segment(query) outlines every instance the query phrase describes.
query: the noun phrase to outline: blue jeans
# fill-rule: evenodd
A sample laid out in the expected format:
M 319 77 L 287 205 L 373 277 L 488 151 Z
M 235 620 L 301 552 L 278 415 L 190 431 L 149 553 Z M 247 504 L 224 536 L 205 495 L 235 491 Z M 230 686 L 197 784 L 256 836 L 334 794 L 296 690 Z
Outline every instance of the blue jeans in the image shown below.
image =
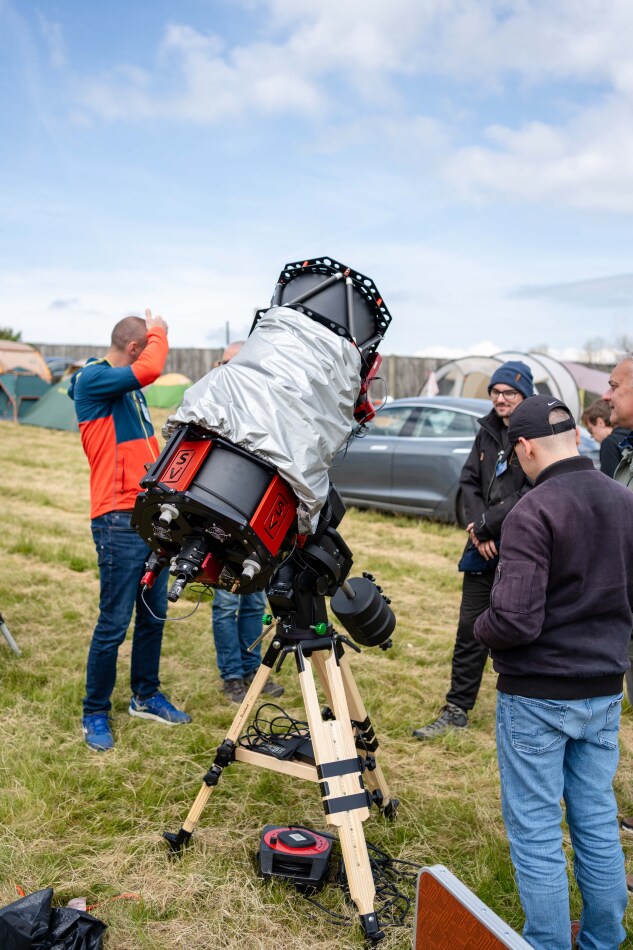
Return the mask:
M 570 918 L 566 862 L 562 847 L 562 797 L 574 853 L 574 873 L 584 902 L 577 946 L 582 950 L 617 950 L 626 935 L 622 922 L 627 900 L 623 853 L 620 845 L 616 803 L 612 785 L 619 758 L 618 739 L 621 695 L 578 700 L 551 700 L 531 699 L 499 692 L 497 702 L 497 746 L 501 785 L 502 811 L 521 901 L 526 918 L 523 936 L 535 950 L 570 950 Z
M 84 715 L 110 711 L 111 697 L 115 684 L 118 649 L 124 640 L 135 606 L 136 610 L 132 644 L 131 667 L 131 687 L 133 695 L 143 700 L 155 694 L 160 687 L 159 666 L 164 621 L 153 617 L 141 596 L 140 580 L 145 571 L 145 563 L 150 553 L 146 544 L 130 526 L 131 512 L 113 511 L 92 520 L 92 533 L 97 551 L 100 576 L 100 612 L 89 649 Z M 166 617 L 168 572 L 164 570 L 151 589 L 145 593 L 145 600 L 155 615 L 162 618 Z
M 223 589 L 215 589 L 212 607 L 212 625 L 218 668 L 222 679 L 243 678 L 256 671 L 261 662 L 261 648 L 259 644 L 250 654 L 247 649 L 262 633 L 262 617 L 266 609 L 266 597 L 264 592 L 255 592 L 245 595 L 233 594 Z

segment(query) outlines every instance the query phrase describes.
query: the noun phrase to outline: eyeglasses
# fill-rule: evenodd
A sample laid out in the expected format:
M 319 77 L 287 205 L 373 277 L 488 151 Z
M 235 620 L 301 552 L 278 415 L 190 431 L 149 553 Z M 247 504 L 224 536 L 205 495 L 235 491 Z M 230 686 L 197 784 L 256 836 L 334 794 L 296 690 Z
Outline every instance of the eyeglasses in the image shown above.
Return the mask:
M 521 395 L 521 393 L 515 390 L 511 389 L 501 391 L 493 387 L 490 391 L 489 395 L 492 399 L 496 401 L 499 397 L 503 396 L 503 398 L 509 401 L 513 401 Z

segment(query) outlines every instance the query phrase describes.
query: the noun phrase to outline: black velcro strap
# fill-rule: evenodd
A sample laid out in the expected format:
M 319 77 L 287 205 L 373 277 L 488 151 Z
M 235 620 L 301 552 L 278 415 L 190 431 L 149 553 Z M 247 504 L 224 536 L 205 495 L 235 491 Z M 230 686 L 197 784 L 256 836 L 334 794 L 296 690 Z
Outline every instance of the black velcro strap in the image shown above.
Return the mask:
M 356 772 L 360 772 L 360 765 L 357 757 L 352 759 L 329 762 L 317 766 L 317 774 L 319 778 L 332 778 L 349 774 Z
M 365 731 L 369 729 L 371 725 L 370 717 L 367 715 L 364 721 L 352 720 L 352 725 L 358 728 L 362 731 Z
M 372 752 L 376 752 L 379 748 L 379 744 L 378 739 L 374 736 L 371 741 L 367 739 L 363 736 L 356 737 L 355 743 L 356 747 L 364 751 Z
M 326 814 L 336 814 L 342 812 L 356 810 L 362 808 L 370 807 L 371 802 L 366 791 L 361 792 L 361 793 L 323 801 L 324 810 Z

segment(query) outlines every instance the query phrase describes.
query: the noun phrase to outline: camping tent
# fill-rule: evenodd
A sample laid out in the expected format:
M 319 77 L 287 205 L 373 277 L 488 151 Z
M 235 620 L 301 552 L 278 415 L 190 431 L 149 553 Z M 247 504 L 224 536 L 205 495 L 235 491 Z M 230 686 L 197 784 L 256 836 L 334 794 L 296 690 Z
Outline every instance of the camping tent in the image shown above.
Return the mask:
M 26 343 L 4 340 L 0 340 L 0 373 L 2 374 L 18 370 L 23 373 L 35 374 L 47 383 L 51 384 L 51 373 L 45 361 L 39 351 Z
M 550 394 L 564 402 L 568 406 L 575 418 L 579 417 L 587 397 L 591 401 L 596 395 L 583 387 L 577 380 L 571 364 L 568 366 L 546 354 L 535 353 L 503 352 L 490 357 L 470 356 L 449 362 L 439 367 L 435 372 L 435 381 L 440 395 L 448 395 L 475 398 L 486 398 L 489 379 L 495 370 L 503 363 L 510 360 L 519 360 L 527 364 L 532 370 L 536 392 Z
M 145 388 L 144 393 L 148 406 L 166 408 L 177 407 L 182 401 L 183 395 L 186 389 L 191 386 L 191 380 L 182 374 L 170 373 L 160 377 L 152 384 Z
M 68 396 L 68 390 L 71 379 L 67 378 L 50 387 L 46 393 L 28 411 L 20 420 L 23 424 L 69 431 L 78 431 L 78 426 L 74 403 Z
M 49 388 L 49 384 L 43 380 L 40 376 L 33 373 L 18 370 L 14 372 L 8 372 L 0 374 L 0 419 L 11 419 L 17 422 L 30 409 L 34 401 L 38 400 Z

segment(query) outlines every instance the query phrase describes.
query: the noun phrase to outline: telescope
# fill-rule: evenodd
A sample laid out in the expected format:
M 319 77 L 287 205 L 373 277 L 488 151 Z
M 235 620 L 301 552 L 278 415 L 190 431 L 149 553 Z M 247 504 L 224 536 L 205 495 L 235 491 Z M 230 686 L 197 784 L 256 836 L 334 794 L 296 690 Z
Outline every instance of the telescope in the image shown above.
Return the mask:
M 376 350 L 392 318 L 373 280 L 328 257 L 287 264 L 277 280 L 270 309 L 257 312 L 249 338 L 231 363 L 215 369 L 187 392 L 182 408 L 166 424 L 172 435 L 160 456 L 143 479 L 131 522 L 153 551 L 142 583 L 150 588 L 159 572 L 167 568 L 174 578 L 168 596 L 174 603 L 190 581 L 224 588 L 243 595 L 266 588 L 276 568 L 292 553 L 301 551 L 318 530 L 319 516 L 330 494 L 328 468 L 354 428 L 371 420 L 376 412 L 369 390 L 382 362 Z M 332 580 L 342 584 L 346 578 L 330 559 L 346 560 L 340 546 L 325 557 Z
M 147 470 L 131 521 L 152 551 L 142 583 L 150 588 L 160 570 L 168 569 L 174 579 L 167 597 L 176 602 L 191 581 L 244 594 L 265 588 L 271 609 L 262 638 L 270 633 L 272 640 L 180 831 L 163 835 L 176 853 L 188 843 L 210 794 L 227 767 L 237 760 L 318 783 L 327 822 L 338 830 L 351 897 L 355 901 L 366 940 L 373 945 L 384 938 L 374 906 L 375 889 L 362 824 L 374 804 L 387 818 L 394 818 L 397 809 L 377 759 L 378 741 L 348 664 L 345 647 L 359 648 L 329 622 L 325 599 L 348 635 L 363 646 L 389 647 L 396 621 L 386 596 L 369 573 L 350 578 L 353 554 L 337 530 L 346 508 L 328 476 L 331 463 L 356 428 L 371 420 L 376 412 L 369 389 L 381 366 L 377 348 L 392 318 L 372 280 L 328 257 L 287 264 L 279 276 L 269 309 L 257 312 L 248 340 L 229 364 L 215 368 L 186 392 L 182 405 L 165 426 L 171 436 L 158 460 Z M 309 730 L 309 748 L 302 761 L 278 760 L 259 747 L 243 745 L 242 732 L 275 666 L 278 670 L 288 655 L 296 664 Z M 321 711 L 314 679 L 315 670 L 329 705 Z

